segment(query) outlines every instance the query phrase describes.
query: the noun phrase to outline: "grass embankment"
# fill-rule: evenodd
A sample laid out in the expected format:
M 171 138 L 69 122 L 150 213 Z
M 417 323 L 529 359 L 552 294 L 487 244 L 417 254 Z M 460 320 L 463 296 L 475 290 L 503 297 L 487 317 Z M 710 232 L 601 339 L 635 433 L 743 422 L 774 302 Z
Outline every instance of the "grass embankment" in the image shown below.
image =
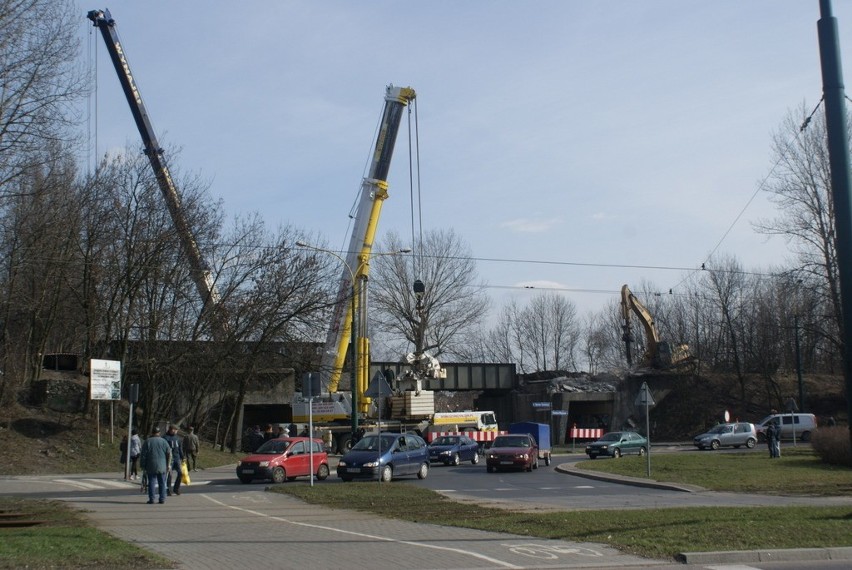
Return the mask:
M 275 491 L 291 494 L 309 502 L 334 508 L 353 509 L 405 520 L 572 541 L 604 543 L 630 553 L 653 558 L 673 558 L 680 552 L 852 546 L 852 507 L 706 507 L 521 513 L 457 502 L 437 493 L 400 482 L 384 486 L 379 494 L 372 483 L 341 485 L 283 485 L 274 487 Z M 826 468 L 811 452 L 802 450 L 771 462 L 760 454 L 688 454 L 673 454 L 652 458 L 652 474 L 656 478 L 726 490 L 751 492 L 757 488 L 783 494 L 788 487 L 798 493 L 805 489 L 816 495 L 837 494 L 852 482 L 852 471 Z M 615 471 L 636 477 L 644 477 L 647 465 L 644 458 L 631 457 L 618 460 L 589 461 L 584 467 Z M 707 460 L 715 474 L 711 476 L 702 475 L 702 467 L 707 468 Z
M 826 464 L 808 447 L 784 448 L 781 458 L 769 460 L 768 453 L 755 451 L 742 453 L 706 452 L 651 454 L 651 480 L 696 485 L 710 490 L 746 493 L 819 496 L 852 495 L 852 469 Z M 600 459 L 578 463 L 580 469 L 641 478 L 647 478 L 647 462 L 645 458 L 627 457 L 618 460 Z
M 24 527 L 5 527 L 0 530 L 0 569 L 22 568 L 128 568 L 141 569 L 174 567 L 172 562 L 89 526 L 81 514 L 69 509 L 62 502 L 19 499 L 0 497 L 0 510 L 6 520 L 43 521 L 40 525 Z

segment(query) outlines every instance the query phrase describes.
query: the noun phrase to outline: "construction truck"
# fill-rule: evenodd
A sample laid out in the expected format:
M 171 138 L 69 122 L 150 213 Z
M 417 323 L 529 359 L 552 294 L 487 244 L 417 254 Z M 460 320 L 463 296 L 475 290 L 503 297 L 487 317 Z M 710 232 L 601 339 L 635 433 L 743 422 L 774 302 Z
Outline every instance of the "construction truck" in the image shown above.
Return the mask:
M 428 378 L 439 378 L 446 374 L 434 357 L 417 350 L 405 358 L 410 366 L 398 379 L 380 374 L 371 380 L 369 376 L 369 340 L 367 332 L 367 296 L 366 285 L 373 245 L 383 202 L 388 196 L 387 176 L 403 111 L 415 98 L 415 91 L 409 87 L 396 87 L 391 85 L 386 88 L 384 111 L 367 176 L 362 181 L 351 237 L 345 259 L 327 250 L 319 250 L 339 257 L 344 264 L 319 371 L 319 393 L 309 397 L 305 389 L 295 393 L 292 403 L 293 422 L 303 424 L 311 420 L 320 432 L 331 433 L 332 442 L 329 448 L 333 451 L 347 451 L 359 430 L 373 429 L 381 422 L 381 429 L 425 432 L 434 414 L 434 392 L 424 389 L 423 382 Z M 354 364 L 350 392 L 338 390 L 350 342 Z M 419 308 L 426 288 L 418 279 L 414 291 Z M 300 241 L 301 246 L 312 248 Z
M 663 370 L 693 365 L 694 360 L 690 354 L 688 344 L 673 344 L 662 340 L 652 315 L 625 284 L 621 290 L 622 338 L 626 346 L 626 356 L 629 367 L 634 367 L 632 346 L 635 342 L 632 325 L 632 315 L 637 316 L 645 335 L 645 350 L 640 360 L 635 363 L 637 368 L 649 368 L 659 370 Z
M 144 152 L 150 163 L 171 217 L 180 239 L 183 251 L 188 259 L 193 280 L 203 304 L 203 312 L 212 324 L 212 336 L 217 340 L 223 340 L 227 333 L 227 319 L 211 272 L 203 257 L 190 225 L 181 206 L 180 195 L 166 164 L 163 150 L 158 143 L 154 130 L 116 30 L 115 21 L 108 10 L 93 10 L 88 12 L 87 16 L 100 31 L 144 145 Z

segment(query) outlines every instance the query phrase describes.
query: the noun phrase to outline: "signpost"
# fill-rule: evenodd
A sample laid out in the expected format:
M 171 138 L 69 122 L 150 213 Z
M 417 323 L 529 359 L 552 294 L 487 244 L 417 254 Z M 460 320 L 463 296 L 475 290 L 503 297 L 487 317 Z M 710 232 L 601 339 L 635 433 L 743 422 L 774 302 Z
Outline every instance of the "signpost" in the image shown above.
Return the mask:
M 121 399 L 121 365 L 120 361 L 112 360 L 90 359 L 90 400 L 98 400 L 96 420 L 97 422 L 97 445 L 100 449 L 100 400 L 107 400 L 112 401 Z
M 656 405 L 652 394 L 646 382 L 643 383 L 633 405 L 645 407 L 646 428 L 647 450 L 647 475 L 650 479 L 651 471 L 651 448 L 649 413 L 649 407 Z

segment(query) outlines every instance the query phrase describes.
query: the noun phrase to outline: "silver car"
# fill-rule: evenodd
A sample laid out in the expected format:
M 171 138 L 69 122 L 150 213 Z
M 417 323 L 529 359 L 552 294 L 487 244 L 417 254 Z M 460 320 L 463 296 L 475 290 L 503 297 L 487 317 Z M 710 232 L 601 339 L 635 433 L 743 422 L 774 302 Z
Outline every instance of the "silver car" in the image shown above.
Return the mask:
M 746 422 L 738 422 L 736 423 L 724 423 L 715 426 L 707 432 L 694 438 L 694 445 L 699 449 L 709 448 L 715 450 L 723 446 L 731 446 L 738 448 L 744 445 L 749 448 L 753 448 L 757 441 L 757 436 L 754 424 Z

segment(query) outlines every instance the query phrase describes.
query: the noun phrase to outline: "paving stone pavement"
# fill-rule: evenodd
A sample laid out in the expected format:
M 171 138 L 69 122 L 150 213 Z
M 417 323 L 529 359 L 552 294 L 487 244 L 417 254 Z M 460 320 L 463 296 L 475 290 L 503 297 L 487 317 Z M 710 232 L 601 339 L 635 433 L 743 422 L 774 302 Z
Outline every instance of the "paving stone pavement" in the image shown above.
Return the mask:
M 188 490 L 178 497 L 169 497 L 164 505 L 147 505 L 143 495 L 80 497 L 71 502 L 97 524 L 119 538 L 132 542 L 177 562 L 182 569 L 228 569 L 241 567 L 300 568 L 366 567 L 373 569 L 444 569 L 614 567 L 658 565 L 667 563 L 627 555 L 604 545 L 541 539 L 385 519 L 364 513 L 335 510 L 306 504 L 290 496 L 266 492 L 259 485 L 257 490 L 231 492 L 201 487 Z

